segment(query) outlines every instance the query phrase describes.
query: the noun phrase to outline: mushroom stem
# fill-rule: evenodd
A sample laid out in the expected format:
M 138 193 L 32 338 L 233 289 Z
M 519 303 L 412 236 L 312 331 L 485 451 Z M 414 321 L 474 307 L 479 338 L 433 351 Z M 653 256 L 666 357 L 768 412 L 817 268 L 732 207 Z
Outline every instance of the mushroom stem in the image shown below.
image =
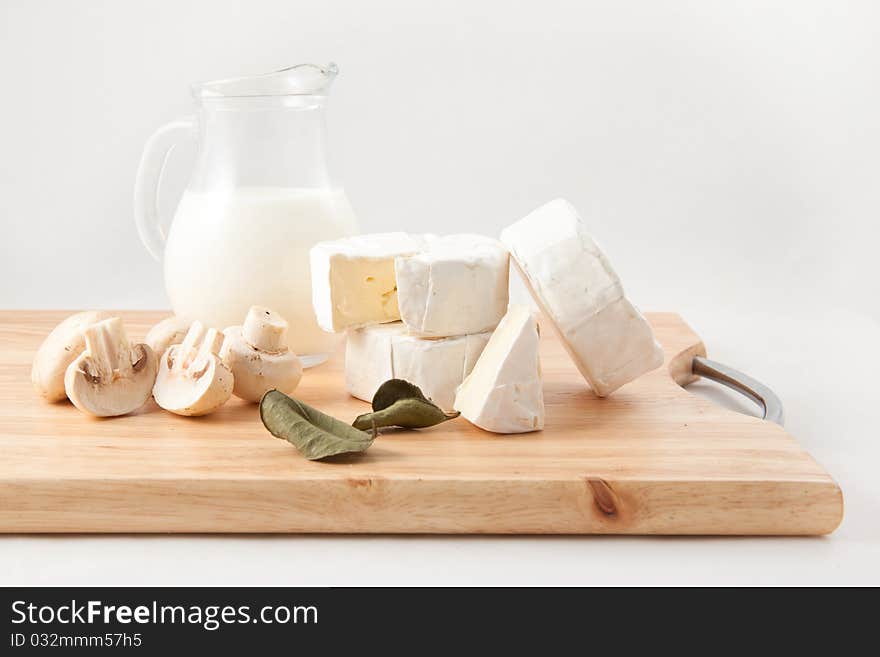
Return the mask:
M 86 350 L 89 354 L 92 363 L 96 365 L 103 376 L 111 377 L 115 372 L 124 377 L 131 371 L 132 365 L 130 355 L 131 349 L 121 318 L 114 317 L 89 326 L 84 331 Z
M 224 335 L 214 328 L 209 328 L 204 334 L 197 352 L 192 360 L 191 367 L 198 371 L 205 367 L 210 359 L 215 356 L 218 356 L 223 343 Z
M 223 334 L 213 327 L 208 330 L 203 338 L 198 354 L 198 358 L 206 357 L 210 355 L 218 355 L 223 343 L 224 338 Z
M 197 355 L 197 347 L 202 343 L 207 330 L 205 326 L 199 321 L 194 321 L 180 346 L 180 353 L 182 357 L 175 365 L 176 369 L 180 370 L 190 365 Z
M 249 310 L 242 328 L 242 336 L 247 343 L 260 350 L 269 353 L 279 353 L 287 350 L 286 335 L 288 328 L 288 323 L 281 316 L 267 308 L 253 305 Z

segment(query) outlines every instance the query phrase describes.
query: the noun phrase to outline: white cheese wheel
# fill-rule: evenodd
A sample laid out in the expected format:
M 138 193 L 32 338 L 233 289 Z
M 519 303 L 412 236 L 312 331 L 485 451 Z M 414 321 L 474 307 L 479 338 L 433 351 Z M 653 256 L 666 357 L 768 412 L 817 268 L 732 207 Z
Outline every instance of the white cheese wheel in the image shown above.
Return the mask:
M 327 332 L 334 332 L 394 321 L 402 319 L 411 334 L 423 337 L 444 337 L 478 333 L 493 329 L 506 311 L 508 300 L 509 256 L 500 241 L 480 235 L 464 234 L 439 237 L 431 235 L 411 235 L 399 232 L 364 235 L 318 243 L 310 251 L 313 305 L 318 325 Z
M 495 239 L 473 234 L 459 234 L 427 240 L 427 250 L 420 253 L 395 257 L 395 269 L 400 317 L 411 334 L 429 337 L 438 337 L 477 333 L 494 329 L 507 310 L 508 298 L 509 256 L 503 245 Z
M 374 324 L 400 320 L 394 265 L 394 257 L 419 253 L 425 248 L 425 237 L 397 232 L 356 236 L 317 243 L 310 251 L 310 260 L 313 306 L 318 324 L 324 331 L 333 332 Z
M 546 204 L 504 230 L 501 236 L 536 301 L 556 329 L 573 361 L 598 396 L 607 396 L 621 386 L 662 364 L 663 354 L 646 319 L 626 298 L 620 281 L 603 252 L 587 232 L 584 223 L 572 205 L 565 200 L 557 199 Z

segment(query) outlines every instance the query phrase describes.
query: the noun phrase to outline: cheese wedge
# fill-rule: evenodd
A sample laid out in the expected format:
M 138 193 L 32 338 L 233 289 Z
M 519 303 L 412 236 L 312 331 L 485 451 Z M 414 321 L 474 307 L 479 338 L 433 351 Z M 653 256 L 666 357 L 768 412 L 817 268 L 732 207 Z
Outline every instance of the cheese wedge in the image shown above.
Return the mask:
M 620 281 L 603 252 L 586 231 L 584 223 L 572 205 L 563 199 L 557 199 L 544 205 L 503 231 L 500 240 L 506 245 L 534 298 L 553 325 L 574 362 L 597 395 L 603 397 L 643 374 L 660 366 L 663 361 L 663 353 L 644 317 L 626 298 Z
M 395 257 L 395 267 L 400 315 L 409 332 L 415 335 L 433 337 L 472 334 L 494 329 L 507 310 L 508 298 L 509 256 L 503 245 L 495 239 L 473 234 L 459 234 L 429 240 L 425 252 Z
M 424 339 L 409 335 L 401 322 L 389 323 L 348 331 L 345 360 L 345 382 L 350 395 L 369 402 L 380 385 L 391 378 L 402 378 L 420 387 L 425 395 L 444 410 L 452 410 L 456 389 L 470 372 L 490 337 L 491 332 L 436 339 Z
M 312 247 L 310 254 L 313 305 L 318 324 L 325 331 L 332 332 L 379 323 L 400 320 L 394 264 L 395 257 L 416 254 L 425 248 L 425 238 L 400 232 L 365 235 L 321 242 Z
M 497 327 L 470 374 L 457 390 L 453 407 L 471 422 L 488 431 L 499 433 L 520 433 L 541 430 L 544 425 L 544 407 L 539 352 L 539 336 L 537 323 L 527 306 L 512 305 Z

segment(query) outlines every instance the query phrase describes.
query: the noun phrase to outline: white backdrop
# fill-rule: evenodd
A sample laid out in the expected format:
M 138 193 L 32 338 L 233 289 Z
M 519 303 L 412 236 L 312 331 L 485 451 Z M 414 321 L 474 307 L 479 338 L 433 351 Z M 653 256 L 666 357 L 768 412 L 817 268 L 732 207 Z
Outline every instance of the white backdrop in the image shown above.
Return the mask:
M 132 182 L 144 140 L 161 123 L 192 111 L 187 86 L 194 81 L 269 71 L 298 62 L 337 62 L 342 72 L 332 92 L 329 124 L 334 173 L 344 183 L 364 230 L 481 231 L 491 235 L 551 197 L 566 196 L 579 208 L 642 308 L 679 311 L 697 327 L 713 354 L 773 384 L 788 406 L 788 427 L 840 481 L 847 495 L 847 521 L 833 539 L 835 567 L 826 561 L 829 543 L 781 544 L 779 550 L 802 549 L 812 577 L 880 577 L 867 552 L 880 539 L 878 491 L 871 466 L 880 456 L 871 439 L 880 420 L 872 371 L 880 359 L 880 267 L 877 256 L 880 180 L 880 4 L 867 1 L 524 2 L 459 0 L 443 2 L 230 0 L 187 2 L 0 0 L 0 219 L 3 228 L 0 264 L 0 308 L 167 307 L 159 267 L 139 244 L 132 217 Z M 30 562 L 49 578 L 40 549 L 56 549 L 51 541 L 18 553 L 14 540 L 0 545 L 20 567 Z M 167 206 L 186 182 L 186 152 L 172 162 Z M 476 560 L 472 577 L 491 577 L 493 571 Z M 637 571 L 619 555 L 621 577 Z M 499 581 L 513 581 L 515 569 L 498 574 Z M 759 579 L 747 558 L 741 571 Z M 666 567 L 685 563 L 676 552 Z M 310 540 L 301 549 L 328 549 Z M 443 542 L 427 549 L 446 555 Z M 588 581 L 592 570 L 572 568 Z M 735 557 L 726 575 L 737 578 Z

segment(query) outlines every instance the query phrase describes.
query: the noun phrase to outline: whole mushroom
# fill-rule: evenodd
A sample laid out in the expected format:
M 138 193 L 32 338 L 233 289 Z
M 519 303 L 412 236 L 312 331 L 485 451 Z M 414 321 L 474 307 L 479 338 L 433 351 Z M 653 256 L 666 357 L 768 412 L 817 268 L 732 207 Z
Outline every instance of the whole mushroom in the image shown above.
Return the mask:
M 67 368 L 64 379 L 66 394 L 79 410 L 98 417 L 109 417 L 127 414 L 141 407 L 149 398 L 156 376 L 156 358 L 147 344 L 130 344 L 121 319 L 116 316 L 88 326 L 84 331 L 85 349 Z
M 277 313 L 262 306 L 252 306 L 249 310 L 243 325 L 226 328 L 224 332 L 226 337 L 220 355 L 234 373 L 234 394 L 243 399 L 257 403 L 267 391 L 275 389 L 288 394 L 295 389 L 303 375 L 300 359 L 287 346 L 286 338 L 288 323 Z
M 54 328 L 45 339 L 37 351 L 32 365 L 31 378 L 34 387 L 47 401 L 55 402 L 65 399 L 65 373 L 68 367 L 86 348 L 84 331 L 87 327 L 110 317 L 108 313 L 101 311 L 83 311 L 68 317 Z

